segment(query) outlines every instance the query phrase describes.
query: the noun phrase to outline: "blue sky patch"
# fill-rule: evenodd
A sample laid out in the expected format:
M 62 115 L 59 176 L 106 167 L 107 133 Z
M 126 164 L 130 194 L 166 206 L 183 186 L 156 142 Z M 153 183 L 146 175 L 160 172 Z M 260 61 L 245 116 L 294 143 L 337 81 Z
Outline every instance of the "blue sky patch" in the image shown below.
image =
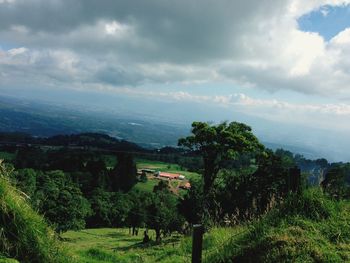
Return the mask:
M 312 32 L 316 32 L 323 36 L 326 41 L 330 40 L 332 38 L 342 31 L 350 26 L 350 5 L 336 6 L 325 5 L 318 9 L 302 16 L 298 20 L 299 28 L 303 31 Z

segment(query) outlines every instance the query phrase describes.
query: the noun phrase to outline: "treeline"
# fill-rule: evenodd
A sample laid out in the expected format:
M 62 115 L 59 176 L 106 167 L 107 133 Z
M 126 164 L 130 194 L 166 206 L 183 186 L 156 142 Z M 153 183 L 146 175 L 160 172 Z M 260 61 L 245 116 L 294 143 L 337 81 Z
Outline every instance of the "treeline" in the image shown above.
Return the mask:
M 304 175 L 307 185 L 312 186 L 320 186 L 332 195 L 332 197 L 339 199 L 346 198 L 350 198 L 350 193 L 349 189 L 350 183 L 350 163 L 336 162 L 338 163 L 329 163 L 326 159 L 322 158 L 314 160 L 306 159 L 302 155 L 298 154 L 293 154 L 292 152 L 281 149 L 277 149 L 275 153 L 287 163 L 294 165 L 300 168 Z
M 138 191 L 132 187 L 140 180 L 145 181 L 145 177 L 138 178 L 135 163 L 131 152 L 142 157 L 146 154 L 155 160 L 157 155 L 128 142 L 123 142 L 102 134 L 86 134 L 63 136 L 57 136 L 49 138 L 35 138 L 21 134 L 2 134 L 2 151 L 13 153 L 14 157 L 11 162 L 15 169 L 12 175 L 12 181 L 17 187 L 29 196 L 32 206 L 48 220 L 58 232 L 66 231 L 70 229 L 81 229 L 87 227 L 130 227 L 135 235 L 139 227 L 145 227 L 156 230 L 157 241 L 161 239 L 161 233 L 166 234 L 176 230 L 183 231 L 184 219 L 178 212 L 179 199 L 170 192 L 167 185 L 161 183 L 151 192 Z M 169 155 L 169 159 L 174 158 Z
M 66 135 L 58 135 L 50 137 L 34 137 L 28 134 L 22 133 L 0 133 L 0 143 L 4 146 L 9 146 L 13 145 L 20 146 L 36 145 L 51 146 L 79 146 L 84 148 L 91 147 L 105 149 L 109 150 L 128 151 L 143 152 L 147 152 L 147 150 L 141 147 L 136 144 L 123 140 L 119 140 L 115 138 L 109 136 L 105 134 L 95 133 L 86 133 Z
M 116 154 L 120 152 L 127 152 L 131 153 L 135 156 L 151 160 L 159 161 L 178 164 L 182 167 L 194 172 L 199 172 L 203 167 L 203 163 L 201 159 L 196 153 L 188 152 L 181 148 L 169 147 L 164 147 L 160 149 L 146 149 L 134 143 L 123 140 L 116 139 L 105 134 L 95 133 L 86 133 L 66 135 L 58 135 L 46 138 L 42 137 L 34 137 L 28 134 L 22 133 L 8 133 L 0 132 L 0 149 L 7 152 L 17 153 L 21 149 L 26 150 L 40 149 L 44 147 L 50 150 L 63 148 L 63 152 L 72 149 L 79 150 L 77 149 L 85 150 L 85 152 L 94 152 L 94 154 L 99 150 L 108 154 L 112 153 Z M 40 161 L 43 156 L 34 158 Z M 39 150 L 36 154 L 42 155 Z M 63 153 L 58 151 L 57 154 L 61 154 Z
M 161 237 L 161 233 L 165 234 L 175 231 L 183 232 L 184 219 L 178 212 L 179 199 L 169 191 L 168 186 L 162 182 L 151 192 L 138 191 L 132 187 L 142 178 L 138 178 L 136 167 L 133 157 L 127 153 L 119 153 L 114 156 L 108 156 L 92 151 L 63 148 L 58 150 L 44 150 L 39 147 L 27 147 L 18 149 L 16 156 L 12 162 L 16 170 L 11 173 L 13 182 L 18 188 L 29 196 L 31 205 L 52 224 L 57 232 L 63 232 L 71 229 L 76 230 L 88 227 L 131 227 L 133 235 L 137 233 L 139 227 L 144 227 L 155 230 L 158 242 Z M 114 167 L 107 167 L 108 159 L 115 157 Z

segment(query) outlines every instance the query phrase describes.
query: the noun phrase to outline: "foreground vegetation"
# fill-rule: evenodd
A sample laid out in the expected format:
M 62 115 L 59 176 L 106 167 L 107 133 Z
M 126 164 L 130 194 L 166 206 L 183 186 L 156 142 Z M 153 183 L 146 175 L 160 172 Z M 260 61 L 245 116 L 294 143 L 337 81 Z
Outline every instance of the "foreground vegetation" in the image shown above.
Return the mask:
M 0 249 L 0 262 L 11 262 L 15 260 L 1 259 L 6 257 L 18 259 L 21 262 L 40 262 L 55 263 L 72 262 L 66 252 L 56 238 L 55 232 L 48 227 L 43 217 L 38 215 L 30 206 L 27 200 L 27 196 L 12 186 L 8 180 L 9 177 L 5 168 L 0 161 Z
M 274 209 L 260 219 L 236 227 L 214 227 L 204 235 L 203 250 L 203 258 L 204 262 L 331 262 L 348 262 L 350 258 L 350 201 L 334 201 L 315 188 L 304 191 L 301 196 L 293 195 L 289 196 L 284 203 Z M 190 236 L 184 237 L 178 234 L 165 238 L 161 244 L 154 243 L 142 244 L 142 233 L 138 236 L 131 236 L 128 228 L 120 229 L 108 229 L 88 229 L 76 232 L 69 231 L 63 235 L 65 241 L 71 248 L 72 253 L 78 257 L 80 262 L 87 262 L 91 263 L 104 262 L 190 262 L 192 241 Z M 150 232 L 151 239 L 155 239 L 154 233 Z
M 338 201 L 323 193 L 317 188 L 311 188 L 300 193 L 290 195 L 280 204 L 261 218 L 230 228 L 214 227 L 204 235 L 203 258 L 205 262 L 346 262 L 350 260 L 350 201 Z M 0 180 L 1 206 L 2 217 L 0 224 L 2 230 L 1 249 L 2 256 L 14 258 L 24 262 L 65 262 L 72 261 L 92 263 L 125 262 L 189 262 L 192 248 L 191 238 L 176 234 L 164 238 L 162 243 L 155 242 L 156 236 L 154 232 L 148 232 L 152 241 L 146 244 L 142 243 L 143 229 L 139 230 L 139 236 L 133 236 L 128 228 L 118 229 L 105 228 L 99 229 L 87 229 L 79 231 L 68 231 L 62 235 L 63 244 L 57 240 L 53 231 L 48 228 L 43 218 L 37 215 L 28 204 L 26 196 L 11 186 L 7 179 L 6 170 L 2 168 L 2 176 Z M 0 262 L 18 262 L 13 259 L 0 258 Z
M 192 240 L 190 236 L 186 236 L 174 234 L 169 237 L 165 238 L 161 244 L 153 242 L 146 244 L 142 244 L 142 233 L 138 236 L 134 236 L 130 235 L 129 230 L 125 228 L 121 229 L 104 228 L 100 229 L 87 229 L 79 231 L 69 231 L 63 234 L 63 238 L 66 245 L 71 248 L 71 252 L 77 257 L 80 262 L 95 263 L 122 262 L 121 263 L 143 262 L 147 263 L 160 262 L 191 262 Z M 227 243 L 235 235 L 239 234 L 245 228 L 238 226 L 234 227 L 225 227 L 214 228 L 204 235 L 203 246 L 203 259 L 209 259 L 210 254 Z M 150 232 L 151 239 L 155 240 L 155 233 Z
M 77 256 L 80 262 L 96 263 L 99 262 L 120 262 L 125 263 L 150 262 L 182 262 L 187 261 L 190 256 L 190 247 L 186 247 L 186 243 L 181 235 L 173 235 L 164 239 L 161 244 L 154 242 L 155 238 L 155 233 L 150 233 L 152 241 L 147 244 L 142 244 L 143 231 L 140 230 L 139 236 L 132 236 L 127 228 L 122 228 L 115 229 L 109 228 L 103 228 L 101 229 L 88 229 L 75 232 L 76 231 L 69 231 L 63 234 L 64 241 L 70 247 L 73 254 Z
M 0 256 L 14 258 L 24 262 L 66 262 L 69 253 L 80 262 L 176 262 L 189 260 L 191 252 L 191 229 L 194 223 L 202 223 L 207 231 L 204 240 L 204 261 L 209 262 L 336 262 L 349 261 L 349 231 L 350 164 L 330 164 L 324 159 L 312 161 L 282 150 L 272 151 L 264 147 L 253 134 L 249 126 L 234 122 L 214 125 L 195 121 L 192 126 L 192 135 L 179 140 L 182 150 L 168 147 L 152 153 L 131 143 L 116 140 L 106 135 L 87 134 L 41 138 L 24 137 L 20 144 L 2 144 L 3 156 L 7 161 L 7 169 L 2 165 L 0 192 Z M 190 179 L 190 190 L 178 191 L 180 180 L 157 180 L 145 171 L 137 173 L 137 168 L 145 168 L 163 171 L 182 173 Z M 62 237 L 69 250 L 57 240 L 57 236 Z M 142 236 L 146 228 L 149 235 Z M 233 228 L 221 228 L 229 225 Z M 136 151 L 135 156 L 129 151 Z M 47 223 L 55 230 L 50 230 Z M 34 210 L 45 217 L 39 216 Z
M 260 220 L 247 225 L 245 231 L 240 235 L 234 236 L 221 247 L 209 255 L 206 262 L 325 262 L 350 262 L 350 201 L 336 201 L 331 199 L 325 195 L 318 189 L 311 189 L 302 193 L 301 196 L 295 195 L 290 196 L 280 205 L 270 212 Z

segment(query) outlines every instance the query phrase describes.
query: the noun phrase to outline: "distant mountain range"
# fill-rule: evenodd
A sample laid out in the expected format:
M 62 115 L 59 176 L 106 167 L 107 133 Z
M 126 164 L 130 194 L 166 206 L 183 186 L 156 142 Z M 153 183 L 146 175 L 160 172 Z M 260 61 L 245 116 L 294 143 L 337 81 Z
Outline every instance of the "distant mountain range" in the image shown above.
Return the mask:
M 0 97 L 0 132 L 20 132 L 41 137 L 48 137 L 56 135 L 74 134 L 90 132 L 106 134 L 115 138 L 126 140 L 137 144 L 145 148 L 160 148 L 166 146 L 176 146 L 178 138 L 188 135 L 190 132 L 190 123 L 178 123 L 159 121 L 136 114 L 132 116 L 128 116 L 124 113 L 109 112 L 105 110 L 93 110 L 75 106 L 70 106 L 39 101 L 22 99 L 18 99 L 11 97 Z M 308 158 L 313 159 L 324 157 L 320 152 L 311 147 L 302 147 L 300 145 L 291 145 L 289 142 L 282 139 L 272 141 L 274 136 L 260 138 L 267 147 L 273 149 L 282 148 L 297 153 L 301 154 Z M 261 122 L 260 128 L 267 124 Z M 261 134 L 268 133 L 259 131 Z
M 55 135 L 68 134 L 72 134 L 88 132 L 93 132 L 107 134 L 113 137 L 134 142 L 146 148 L 157 148 L 169 145 L 176 145 L 178 138 L 189 133 L 190 127 L 180 126 L 159 122 L 143 120 L 141 117 L 129 118 L 112 113 L 75 108 L 59 105 L 54 105 L 47 103 L 30 101 L 4 97 L 0 97 L 0 132 L 21 132 L 30 134 L 34 136 L 47 137 Z

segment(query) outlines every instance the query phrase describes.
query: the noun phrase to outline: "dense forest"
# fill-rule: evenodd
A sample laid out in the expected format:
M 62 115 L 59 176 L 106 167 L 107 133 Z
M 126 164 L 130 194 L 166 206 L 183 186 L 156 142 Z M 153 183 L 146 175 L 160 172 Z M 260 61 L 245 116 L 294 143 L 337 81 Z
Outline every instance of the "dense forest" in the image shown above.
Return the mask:
M 5 160 L 4 166 L 9 182 L 27 197 L 31 207 L 45 218 L 46 222 L 59 234 L 72 230 L 107 227 L 120 228 L 126 227 L 130 229 L 130 235 L 141 235 L 138 229 L 146 229 L 143 242 L 149 242 L 147 232 L 152 229 L 155 233 L 155 243 L 161 243 L 163 239 L 175 232 L 185 235 L 189 234 L 193 224 L 202 223 L 207 231 L 217 226 L 236 226 L 257 220 L 282 203 L 293 194 L 300 196 L 309 189 L 318 188 L 332 200 L 345 200 L 350 198 L 350 163 L 328 163 L 326 159 L 309 160 L 300 155 L 281 149 L 274 151 L 265 148 L 253 134 L 250 127 L 244 124 L 235 122 L 213 125 L 195 121 L 192 125 L 192 135 L 179 139 L 179 148 L 167 147 L 155 150 L 147 150 L 133 143 L 116 139 L 103 134 L 89 133 L 57 136 L 46 138 L 41 138 L 19 133 L 0 133 L 0 158 Z M 139 158 L 176 164 L 183 170 L 199 174 L 190 179 L 191 188 L 176 196 L 164 181 L 160 180 L 150 191 L 139 190 L 135 184 L 149 180 L 137 171 L 136 162 Z M 6 242 L 0 241 L 0 254 L 29 262 L 24 255 L 19 253 L 16 247 L 6 246 Z M 1 233 L 7 239 L 11 239 L 11 233 L 6 231 Z M 0 227 L 4 222 L 0 220 Z

